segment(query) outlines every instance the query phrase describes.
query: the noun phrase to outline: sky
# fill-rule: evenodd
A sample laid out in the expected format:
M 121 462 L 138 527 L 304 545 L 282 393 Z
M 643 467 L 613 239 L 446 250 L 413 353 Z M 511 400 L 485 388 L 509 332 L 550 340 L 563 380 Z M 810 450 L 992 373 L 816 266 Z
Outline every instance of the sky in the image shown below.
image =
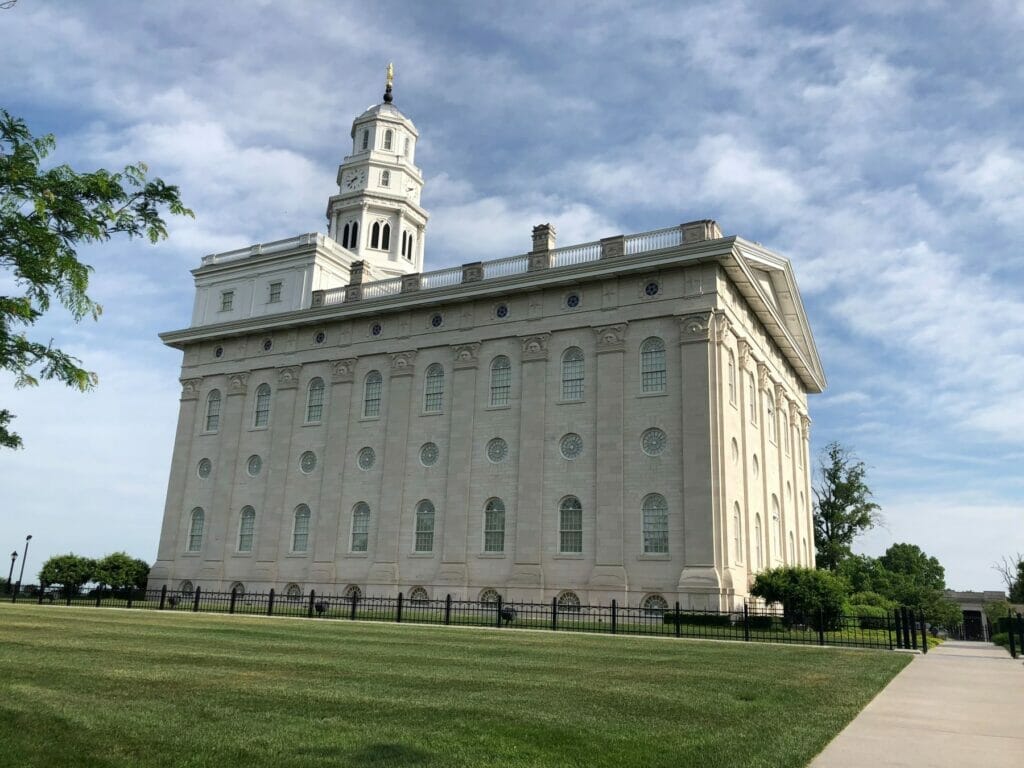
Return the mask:
M 117 550 L 155 560 L 178 407 L 181 353 L 162 345 L 156 334 L 188 325 L 194 295 L 190 273 L 203 255 L 325 229 L 325 211 L 354 117 L 381 98 L 386 63 L 395 62 L 395 103 L 418 127 L 417 163 L 425 175 L 426 270 L 526 252 L 533 224 L 552 222 L 561 246 L 712 217 L 729 234 L 757 241 L 791 259 L 829 383 L 825 394 L 811 396 L 812 453 L 837 440 L 862 458 L 885 522 L 859 539 L 856 550 L 877 556 L 894 542 L 913 542 L 943 563 L 949 587 L 999 590 L 996 560 L 1024 550 L 1024 138 L 1024 5 L 1017 2 L 738 2 L 253 2 L 19 2 L 0 13 L 0 106 L 59 142 L 52 160 L 84 171 L 145 161 L 152 175 L 179 186 L 196 219 L 172 219 L 169 239 L 159 244 L 122 240 L 81 249 L 80 257 L 95 268 L 89 292 L 105 309 L 99 321 L 76 324 L 64 310 L 52 311 L 31 333 L 81 358 L 100 377 L 98 389 L 84 395 L 51 382 L 15 391 L 11 376 L 0 373 L 0 402 L 15 413 L 25 449 L 0 452 L 0 552 L 19 551 L 32 533 L 25 581 L 33 580 L 46 556 L 70 551 L 95 557 Z

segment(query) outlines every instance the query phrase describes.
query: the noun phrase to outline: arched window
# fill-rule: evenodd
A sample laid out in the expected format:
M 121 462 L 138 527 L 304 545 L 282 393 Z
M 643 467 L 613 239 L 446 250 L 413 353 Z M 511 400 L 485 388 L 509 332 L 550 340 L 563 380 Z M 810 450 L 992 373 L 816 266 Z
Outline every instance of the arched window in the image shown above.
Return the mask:
M 492 498 L 486 504 L 484 514 L 484 551 L 490 553 L 499 553 L 504 551 L 505 523 L 505 506 L 502 500 L 497 498 Z
M 562 355 L 562 400 L 571 401 L 583 400 L 584 395 L 584 355 L 581 349 L 577 347 L 569 347 Z
M 384 135 L 383 150 L 391 150 L 393 142 L 393 131 L 389 129 L 385 131 Z
M 377 417 L 380 415 L 382 384 L 382 378 L 379 371 L 373 370 L 368 373 L 365 379 L 364 387 L 363 417 Z
M 242 597 L 245 593 L 245 588 L 244 583 L 235 581 L 232 585 L 230 591 L 236 594 L 237 597 Z
M 804 557 L 804 566 L 811 567 L 811 561 L 809 553 L 808 543 L 806 538 L 802 538 L 802 542 Z
M 441 412 L 443 407 L 444 385 L 444 371 L 442 365 L 435 363 L 430 365 L 426 371 L 424 393 L 424 411 L 429 413 L 436 412 Z
M 358 247 L 358 222 L 352 222 L 350 239 L 347 245 L 350 249 L 354 249 Z
M 219 430 L 219 423 L 221 408 L 221 395 L 218 389 L 213 389 L 208 396 L 207 403 L 205 429 L 209 432 L 215 432 Z
M 384 169 L 381 174 L 381 187 L 390 187 L 390 171 Z
M 410 148 L 410 140 L 407 136 L 404 140 L 404 148 L 403 153 L 406 158 L 409 154 Z
M 368 551 L 368 539 L 370 519 L 370 507 L 364 502 L 358 502 L 353 509 L 351 535 L 351 552 L 364 552 Z
M 310 381 L 308 388 L 306 416 L 306 423 L 318 422 L 322 419 L 322 415 L 324 398 L 324 383 L 321 378 L 317 377 Z
M 729 403 L 736 404 L 736 358 L 731 348 L 728 352 L 728 377 L 727 375 Z
M 429 595 L 426 589 L 421 586 L 417 586 L 410 590 L 409 597 L 410 602 L 414 604 L 421 604 L 429 601 Z
M 415 552 L 432 552 L 435 522 L 435 507 L 429 500 L 423 500 L 416 506 L 415 521 Z
M 300 585 L 292 583 L 285 588 L 285 596 L 292 601 L 299 601 L 302 597 L 302 589 Z
M 508 357 L 501 355 L 493 359 L 490 368 L 490 397 L 489 402 L 491 406 L 509 406 L 511 385 L 511 364 Z
M 271 394 L 271 389 L 269 385 L 264 383 L 257 388 L 254 415 L 254 426 L 259 427 L 267 426 L 269 422 Z
M 755 529 L 754 533 L 755 553 L 755 561 L 758 570 L 763 569 L 763 539 L 760 513 L 755 516 Z
M 180 583 L 179 590 L 183 595 L 187 595 L 191 596 L 195 592 L 195 588 L 193 584 L 190 580 L 185 580 Z
M 659 392 L 664 392 L 666 385 L 665 343 L 660 338 L 652 337 L 644 341 L 641 346 L 641 376 L 642 392 L 646 393 Z
M 644 550 L 644 554 L 664 554 L 669 552 L 668 537 L 668 511 L 666 499 L 661 494 L 650 494 L 643 499 L 642 508 L 642 515 Z
M 402 233 L 401 246 L 401 254 L 403 257 L 407 255 L 407 243 L 408 237 L 407 232 L 403 231 Z
M 343 597 L 344 597 L 350 600 L 357 600 L 362 598 L 362 593 L 360 587 L 356 585 L 348 585 L 343 593 Z
M 192 552 L 198 552 L 201 550 L 204 530 L 205 514 L 202 508 L 196 507 L 191 512 L 189 535 L 187 551 Z
M 308 552 L 310 521 L 311 513 L 309 508 L 305 504 L 301 504 L 295 509 L 294 518 L 292 540 L 292 552 L 299 553 Z
M 559 510 L 559 551 L 563 553 L 583 553 L 583 531 L 582 508 L 580 501 L 576 497 L 570 496 L 562 500 Z
M 772 494 L 771 498 L 772 516 L 772 542 L 771 551 L 781 557 L 785 556 L 782 550 L 784 546 L 782 534 L 780 506 L 776 495 Z
M 251 552 L 253 549 L 253 544 L 256 512 L 252 506 L 246 506 L 242 508 L 240 517 L 237 550 L 240 552 Z
M 478 602 L 487 604 L 496 603 L 501 599 L 498 591 L 492 588 L 488 588 L 481 591 L 478 600 Z
M 579 612 L 581 605 L 580 599 L 576 593 L 571 591 L 565 591 L 560 594 L 557 599 L 557 604 L 560 611 L 570 612 L 574 613 Z
M 368 147 L 369 137 L 369 131 L 366 129 L 364 129 L 362 137 L 362 144 L 361 149 L 365 151 Z
M 409 232 L 407 247 L 408 254 L 407 257 L 410 261 L 413 259 L 415 254 L 414 249 L 414 245 L 415 241 L 413 232 Z
M 390 250 L 390 233 L 391 231 L 390 224 L 385 223 L 382 229 L 381 248 L 384 250 Z
M 349 245 L 349 240 L 350 226 L 347 222 L 344 226 L 341 241 L 343 246 L 348 247 Z
M 765 397 L 766 419 L 766 430 L 768 439 L 774 442 L 776 439 L 776 417 L 774 396 L 771 392 L 767 392 Z
M 743 563 L 742 546 L 742 518 L 740 506 L 738 502 L 734 502 L 733 517 L 733 527 L 734 557 L 736 563 Z
M 374 222 L 371 231 L 370 247 L 375 248 L 379 248 L 380 232 L 380 226 L 379 222 Z
M 794 535 L 791 530 L 788 535 L 788 540 L 789 546 L 788 550 L 789 558 L 788 565 L 796 565 L 796 558 L 795 539 Z
M 644 598 L 641 604 L 642 609 L 649 615 L 661 616 L 668 608 L 668 603 L 662 595 L 658 594 L 652 594 Z
M 748 405 L 751 423 L 757 424 L 756 384 L 753 373 L 748 373 Z

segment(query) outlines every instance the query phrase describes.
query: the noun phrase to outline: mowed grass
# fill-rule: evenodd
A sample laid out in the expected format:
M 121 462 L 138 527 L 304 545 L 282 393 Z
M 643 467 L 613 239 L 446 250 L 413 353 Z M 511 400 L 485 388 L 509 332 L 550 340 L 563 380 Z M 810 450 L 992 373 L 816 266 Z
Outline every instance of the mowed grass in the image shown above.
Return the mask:
M 18 605 L 0 604 L 0 764 L 15 766 L 606 766 L 771 766 L 804 766 L 909 660 L 906 655 L 884 652 L 515 631 Z

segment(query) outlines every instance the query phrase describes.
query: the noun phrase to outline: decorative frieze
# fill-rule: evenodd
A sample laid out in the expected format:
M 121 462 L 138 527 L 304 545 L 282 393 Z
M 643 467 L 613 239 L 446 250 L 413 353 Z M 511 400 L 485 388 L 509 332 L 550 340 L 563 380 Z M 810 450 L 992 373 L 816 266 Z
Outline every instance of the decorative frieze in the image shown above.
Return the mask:
M 520 337 L 522 349 L 521 354 L 522 361 L 547 360 L 549 353 L 548 344 L 550 337 L 550 333 L 543 333 L 524 337 Z
M 331 378 L 333 383 L 348 383 L 353 381 L 356 362 L 356 358 L 347 358 L 334 361 L 331 365 Z
M 299 374 L 301 366 L 284 366 L 276 369 L 278 389 L 296 388 L 298 385 Z
M 627 325 L 626 323 L 620 323 L 603 326 L 598 326 L 593 328 L 596 338 L 596 349 L 598 354 L 613 352 L 625 352 L 625 336 Z
M 772 383 L 769 372 L 768 366 L 764 363 L 758 361 L 757 366 L 759 389 L 767 393 L 770 393 L 772 388 Z
M 405 351 L 392 354 L 390 361 L 390 373 L 391 377 L 406 376 L 413 376 L 415 367 L 414 363 L 416 355 L 416 351 Z
M 745 339 L 737 339 L 738 357 L 738 362 L 740 369 L 746 369 L 751 362 L 750 345 Z
M 228 375 L 228 394 L 233 395 L 243 395 L 247 390 L 250 372 L 240 372 Z
M 709 338 L 709 333 L 711 317 L 711 311 L 696 313 L 678 317 L 680 328 L 680 343 L 706 342 Z
M 202 378 L 181 379 L 182 390 L 181 397 L 181 401 L 190 400 L 197 400 L 199 397 L 199 393 L 203 380 Z
M 809 438 L 809 432 L 811 421 L 809 417 L 806 414 L 802 413 L 800 415 L 801 431 L 801 435 L 804 441 L 807 441 Z
M 477 367 L 479 360 L 479 354 L 480 342 L 457 345 L 453 347 L 453 364 L 455 369 L 464 369 Z
M 725 344 L 728 340 L 731 327 L 731 322 L 727 316 L 720 310 L 715 313 L 715 337 L 718 344 L 721 345 Z

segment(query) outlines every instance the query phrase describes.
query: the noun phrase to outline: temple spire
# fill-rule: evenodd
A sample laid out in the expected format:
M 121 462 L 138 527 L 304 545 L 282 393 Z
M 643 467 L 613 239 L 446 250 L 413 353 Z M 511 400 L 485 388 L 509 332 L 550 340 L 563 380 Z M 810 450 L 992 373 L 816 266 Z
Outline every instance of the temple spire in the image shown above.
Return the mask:
M 386 72 L 386 87 L 383 99 L 385 103 L 391 104 L 393 100 L 392 92 L 394 70 L 393 65 L 394 64 L 389 62 Z

